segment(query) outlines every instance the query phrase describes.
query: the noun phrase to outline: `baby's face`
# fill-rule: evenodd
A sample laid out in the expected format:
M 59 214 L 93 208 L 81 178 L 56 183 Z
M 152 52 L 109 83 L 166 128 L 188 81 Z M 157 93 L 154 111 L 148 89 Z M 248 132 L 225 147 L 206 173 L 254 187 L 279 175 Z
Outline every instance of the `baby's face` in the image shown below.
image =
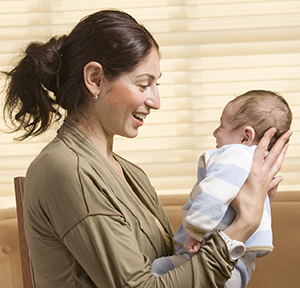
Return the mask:
M 224 109 L 222 115 L 220 119 L 220 125 L 213 133 L 213 135 L 216 139 L 216 148 L 220 148 L 224 145 L 233 144 L 242 144 L 243 139 L 243 135 L 242 133 L 243 129 L 241 128 L 233 130 L 233 126 L 229 120 L 232 113 L 235 113 L 234 109 L 232 104 L 228 104 Z

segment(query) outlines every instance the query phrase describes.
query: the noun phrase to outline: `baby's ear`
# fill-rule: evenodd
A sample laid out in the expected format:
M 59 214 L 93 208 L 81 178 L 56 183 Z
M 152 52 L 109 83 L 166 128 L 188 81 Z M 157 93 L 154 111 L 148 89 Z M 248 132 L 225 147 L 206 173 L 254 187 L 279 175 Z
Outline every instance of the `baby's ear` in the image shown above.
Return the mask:
M 246 126 L 243 130 L 243 135 L 242 144 L 249 146 L 256 144 L 254 141 L 255 141 L 256 135 L 255 130 L 250 126 Z

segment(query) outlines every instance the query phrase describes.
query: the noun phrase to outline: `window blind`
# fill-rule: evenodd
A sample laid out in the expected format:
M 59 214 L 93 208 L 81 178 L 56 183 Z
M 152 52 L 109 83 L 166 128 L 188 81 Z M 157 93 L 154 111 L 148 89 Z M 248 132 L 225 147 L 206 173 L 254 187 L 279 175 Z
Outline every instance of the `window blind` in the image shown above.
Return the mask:
M 17 58 L 20 50 L 33 40 L 46 40 L 53 35 L 67 34 L 83 16 L 105 8 L 114 8 L 121 9 L 129 13 L 152 32 L 160 45 L 162 54 L 161 69 L 163 74 L 159 88 L 162 105 L 161 109 L 150 114 L 136 139 L 115 138 L 115 151 L 124 157 L 142 167 L 149 177 L 158 194 L 177 193 L 189 193 L 196 180 L 197 160 L 204 151 L 215 147 L 215 140 L 211 133 L 218 125 L 222 110 L 228 101 L 240 94 L 253 89 L 273 90 L 284 96 L 289 103 L 294 115 L 292 127 L 294 133 L 280 174 L 285 178 L 278 190 L 300 190 L 300 96 L 300 1 L 210 0 L 141 0 L 77 1 L 72 0 L 34 1 L 0 1 L 0 70 L 8 70 Z M 13 141 L 13 135 L 0 132 L 0 196 L 13 196 L 13 176 L 25 175 L 28 165 L 39 152 L 55 135 L 56 125 L 50 131 L 39 137 L 19 143 Z M 0 127 L 1 131 L 5 130 L 1 115 Z M 4 95 L 2 91 L 0 104 L 2 109 Z M 1 88 L 5 82 L 1 77 Z

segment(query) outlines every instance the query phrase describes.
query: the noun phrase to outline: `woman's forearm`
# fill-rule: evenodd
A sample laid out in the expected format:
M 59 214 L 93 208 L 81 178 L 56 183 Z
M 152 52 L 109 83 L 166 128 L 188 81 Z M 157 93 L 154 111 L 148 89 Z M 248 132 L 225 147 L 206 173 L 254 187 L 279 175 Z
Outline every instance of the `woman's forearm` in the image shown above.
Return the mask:
M 281 177 L 274 178 L 281 168 L 285 154 L 287 150 L 287 141 L 292 134 L 292 131 L 288 131 L 280 137 L 266 157 L 265 157 L 270 139 L 274 136 L 276 129 L 272 128 L 266 132 L 264 136 L 260 141 L 255 152 L 249 176 L 242 188 L 232 203 L 232 205 L 236 212 L 236 218 L 229 227 L 224 230 L 226 235 L 233 239 L 244 242 L 253 234 L 260 224 L 261 217 L 263 212 L 264 202 L 270 188 L 277 186 L 282 179 Z

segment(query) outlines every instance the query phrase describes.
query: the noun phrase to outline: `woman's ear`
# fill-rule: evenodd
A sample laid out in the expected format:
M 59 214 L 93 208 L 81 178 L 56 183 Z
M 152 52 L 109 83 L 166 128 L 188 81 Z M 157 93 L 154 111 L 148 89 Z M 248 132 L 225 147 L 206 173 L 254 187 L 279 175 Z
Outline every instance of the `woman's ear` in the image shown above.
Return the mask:
M 250 126 L 246 126 L 243 130 L 243 133 L 242 144 L 249 146 L 257 144 L 255 142 L 256 134 L 254 128 Z
M 103 75 L 103 68 L 101 64 L 97 62 L 93 61 L 86 64 L 83 70 L 84 77 L 84 81 L 87 88 L 91 93 L 93 95 L 99 94 L 100 92 L 100 86 Z

